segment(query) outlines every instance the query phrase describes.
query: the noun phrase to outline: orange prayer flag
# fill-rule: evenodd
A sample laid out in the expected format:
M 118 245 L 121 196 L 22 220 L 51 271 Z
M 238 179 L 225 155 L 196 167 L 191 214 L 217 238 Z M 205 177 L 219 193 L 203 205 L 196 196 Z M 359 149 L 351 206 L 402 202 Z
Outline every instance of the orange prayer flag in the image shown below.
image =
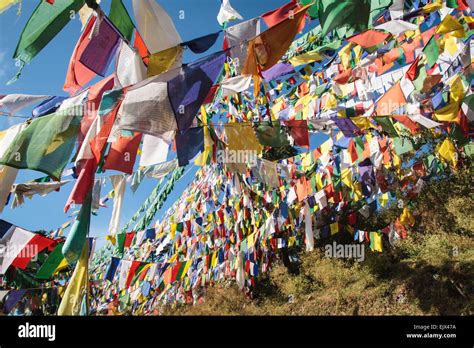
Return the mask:
M 400 52 L 399 48 L 394 48 L 390 50 L 390 51 L 383 55 L 383 60 L 384 64 L 390 64 L 396 61 L 400 56 Z
M 144 63 L 147 65 L 148 65 L 149 58 L 148 58 L 150 54 L 146 45 L 144 41 L 138 32 L 137 30 L 134 41 L 134 47 L 135 47 L 142 58 Z
M 117 170 L 128 174 L 132 174 L 137 154 L 138 148 L 139 148 L 142 136 L 142 133 L 138 133 L 128 137 L 120 136 L 116 142 L 112 143 L 109 151 L 106 157 L 103 169 Z
M 251 40 L 248 45 L 248 55 L 241 74 L 258 75 L 260 71 L 264 71 L 275 65 L 286 52 L 299 30 L 301 22 L 303 21 L 309 5 L 307 5 L 298 10 L 293 16 L 282 21 Z
M 419 131 L 420 128 L 417 123 L 414 122 L 405 115 L 392 115 L 392 117 L 396 120 L 401 123 L 410 130 L 412 134 L 414 134 Z
M 401 88 L 400 82 L 399 82 L 393 86 L 378 100 L 376 110 L 377 116 L 391 115 L 392 111 L 406 104 L 406 100 Z
M 430 29 L 422 33 L 421 34 L 422 39 L 424 44 L 426 45 L 431 38 L 435 33 L 437 28 L 437 26 L 435 26 Z
M 301 177 L 299 181 L 296 182 L 296 192 L 298 199 L 300 202 L 307 198 L 307 188 L 306 181 L 305 177 Z
M 347 40 L 357 44 L 365 48 L 371 47 L 383 42 L 390 36 L 390 34 L 382 33 L 382 32 L 371 29 L 369 29 L 369 30 L 351 37 L 347 38 Z
M 362 159 L 366 159 L 366 158 L 370 157 L 370 147 L 368 142 L 364 142 L 364 149 L 361 155 L 362 155 Z
M 413 62 L 415 59 L 414 53 L 415 53 L 416 48 L 422 47 L 421 37 L 416 37 L 410 42 L 411 41 L 406 42 L 403 44 L 401 46 L 404 51 L 405 59 L 406 64 Z
M 320 148 L 317 148 L 313 150 L 314 161 L 318 160 L 322 155 L 321 150 L 320 152 Z

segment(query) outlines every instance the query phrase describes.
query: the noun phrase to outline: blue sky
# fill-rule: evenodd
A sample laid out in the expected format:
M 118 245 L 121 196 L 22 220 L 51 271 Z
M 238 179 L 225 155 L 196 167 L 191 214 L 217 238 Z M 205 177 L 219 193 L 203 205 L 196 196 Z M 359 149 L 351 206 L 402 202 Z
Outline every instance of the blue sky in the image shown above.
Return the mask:
M 23 0 L 21 16 L 17 16 L 16 5 L 0 16 L 0 94 L 20 93 L 48 95 L 66 95 L 62 88 L 70 58 L 80 33 L 81 24 L 78 17 L 72 21 L 34 59 L 30 65 L 26 66 L 20 79 L 12 85 L 5 84 L 17 72 L 12 56 L 21 32 L 39 0 Z M 63 210 L 64 205 L 73 186 L 72 182 L 61 188 L 60 192 L 54 192 L 45 197 L 36 196 L 31 200 L 27 200 L 24 205 L 13 210 L 8 206 L 0 216 L 0 218 L 30 230 L 48 230 L 57 228 L 71 218 Z M 184 41 L 218 31 L 220 27 L 216 19 L 220 6 L 220 0 L 159 0 L 159 2 L 174 20 L 176 27 Z M 122 226 L 128 221 L 153 189 L 158 182 L 153 179 L 145 179 L 134 195 L 127 186 L 121 219 Z M 231 0 L 232 5 L 246 20 L 283 5 L 290 0 L 267 0 L 263 1 L 247 0 Z M 91 236 L 106 236 L 113 203 L 108 201 L 108 208 L 99 210 L 98 216 L 92 216 Z M 191 170 L 176 186 L 163 208 L 155 217 L 160 218 L 162 214 L 175 200 L 193 177 L 194 170 Z M 24 182 L 44 176 L 44 174 L 28 170 L 21 170 L 16 182 Z M 24 120 L 17 118 L 10 118 L 0 115 L 0 129 L 5 129 Z M 205 55 L 222 48 L 222 35 L 214 46 Z M 132 0 L 123 0 L 133 19 Z M 101 6 L 107 13 L 110 6 L 110 0 L 102 0 Z M 192 54 L 186 53 L 184 60 L 189 61 L 195 58 Z M 31 110 L 26 109 L 20 112 L 21 115 L 30 115 Z M 101 194 L 103 195 L 111 189 L 110 183 Z M 180 11 L 184 11 L 184 19 L 179 19 Z M 107 175 L 118 174 L 113 171 L 107 171 Z M 98 243 L 103 244 L 103 238 L 98 238 Z

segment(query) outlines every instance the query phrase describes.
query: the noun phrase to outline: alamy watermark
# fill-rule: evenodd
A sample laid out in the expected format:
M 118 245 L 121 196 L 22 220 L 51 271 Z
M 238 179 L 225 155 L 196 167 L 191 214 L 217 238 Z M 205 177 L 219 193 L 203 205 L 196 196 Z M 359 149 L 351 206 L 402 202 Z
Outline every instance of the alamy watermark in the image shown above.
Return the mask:
M 38 245 L 34 244 L 23 246 L 19 246 L 13 243 L 7 243 L 6 245 L 2 244 L 0 246 L 0 257 L 5 258 L 28 258 L 32 261 L 36 261 L 39 250 L 38 249 Z
M 365 257 L 365 249 L 363 244 L 339 244 L 334 241 L 332 242 L 334 243 L 325 245 L 325 257 L 335 258 L 354 259 L 359 262 L 364 261 Z
M 225 150 L 218 150 L 216 156 L 217 154 L 217 162 L 225 164 L 244 164 L 248 163 L 252 167 L 257 166 L 257 160 L 258 156 L 257 151 L 251 150 L 231 150 L 227 149 Z

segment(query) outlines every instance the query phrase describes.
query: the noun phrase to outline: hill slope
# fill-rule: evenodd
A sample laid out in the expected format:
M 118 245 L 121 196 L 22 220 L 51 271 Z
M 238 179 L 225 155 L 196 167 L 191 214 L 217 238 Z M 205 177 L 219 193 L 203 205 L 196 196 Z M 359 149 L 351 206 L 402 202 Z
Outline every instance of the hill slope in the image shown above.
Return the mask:
M 313 252 L 300 254 L 296 271 L 289 272 L 281 263 L 274 266 L 271 271 L 257 281 L 253 300 L 247 297 L 231 283 L 219 284 L 209 288 L 203 301 L 194 306 L 185 305 L 163 308 L 163 314 L 174 315 L 457 315 L 474 315 L 474 208 L 473 191 L 471 186 L 472 166 L 470 170 L 466 169 L 440 182 L 428 184 L 415 201 L 413 212 L 416 222 L 406 238 L 397 242 L 396 247 L 385 247 L 383 253 L 374 253 L 365 245 L 365 260 L 361 262 L 325 257 L 324 246 L 331 241 L 321 241 L 320 248 Z

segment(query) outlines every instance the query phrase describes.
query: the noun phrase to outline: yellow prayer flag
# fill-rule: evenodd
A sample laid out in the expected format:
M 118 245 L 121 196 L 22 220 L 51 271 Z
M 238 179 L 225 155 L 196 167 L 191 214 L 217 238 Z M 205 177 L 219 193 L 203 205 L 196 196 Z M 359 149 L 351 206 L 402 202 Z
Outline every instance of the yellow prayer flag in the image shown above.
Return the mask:
M 415 220 L 413 216 L 406 206 L 403 210 L 402 214 L 400 216 L 400 222 L 404 225 L 412 226 L 415 224 Z
M 314 51 L 311 51 L 294 57 L 289 60 L 289 62 L 294 66 L 300 66 L 298 65 L 308 64 L 317 61 L 321 61 L 322 57 L 318 52 Z
M 434 116 L 435 120 L 440 121 L 451 122 L 456 120 L 459 110 L 459 103 L 455 102 L 453 102 L 434 112 Z
M 263 147 L 259 142 L 251 125 L 247 123 L 226 123 L 224 127 L 228 142 L 228 150 L 253 150 L 259 153 L 262 151 Z
M 456 151 L 455 147 L 451 140 L 450 141 L 447 137 L 441 145 L 438 150 L 439 155 L 448 162 L 451 166 L 456 167 L 458 159 L 458 155 Z
M 323 155 L 326 154 L 331 150 L 332 150 L 333 144 L 333 142 L 331 138 L 328 139 L 328 140 L 323 143 L 320 147 L 321 152 Z
M 58 315 L 76 315 L 80 314 L 82 302 L 85 296 L 87 301 L 88 293 L 88 270 L 89 252 L 88 243 L 85 244 L 72 276 L 60 304 L 58 311 Z
M 352 188 L 353 184 L 352 179 L 352 171 L 348 168 L 346 169 L 344 169 L 341 173 L 341 179 L 344 184 L 349 187 Z
M 351 58 L 351 54 L 352 42 L 351 42 L 345 46 L 340 50 L 338 54 L 341 60 L 341 62 L 344 68 L 347 69 L 351 67 L 350 58 Z
M 448 14 L 444 18 L 436 30 L 437 35 L 438 34 L 445 34 L 449 33 L 454 36 L 459 38 L 463 38 L 466 34 L 464 28 L 459 22 L 457 19 L 452 16 Z
M 57 274 L 60 271 L 64 269 L 68 266 L 68 262 L 67 261 L 64 257 L 63 259 L 60 263 L 56 268 L 54 272 L 53 271 L 53 275 Z
M 0 0 L 0 13 L 4 12 L 6 10 L 10 7 L 12 6 L 20 0 Z
M 452 36 L 448 37 L 447 37 L 445 41 L 445 50 L 453 57 L 454 57 L 458 50 L 457 42 L 456 37 Z
M 155 76 L 163 73 L 173 68 L 176 62 L 180 62 L 179 58 L 182 54 L 183 49 L 180 45 L 169 48 L 163 51 L 152 54 L 149 57 L 149 61 L 147 73 L 147 77 Z
M 339 232 L 338 223 L 339 222 L 335 222 L 331 224 L 330 223 L 330 228 L 331 236 Z
M 325 105 L 324 103 L 323 110 L 325 111 L 332 110 L 330 109 L 335 109 L 337 106 L 337 99 L 335 95 L 331 93 L 327 93 L 326 96 Z
M 382 252 L 382 234 L 379 232 L 372 232 L 373 243 L 371 243 L 371 247 L 372 251 Z
M 381 195 L 380 199 L 380 203 L 382 207 L 385 207 L 389 200 L 389 196 L 388 193 L 385 193 Z
M 170 225 L 170 229 L 171 239 L 174 240 L 175 234 L 177 229 L 177 225 L 178 224 L 174 223 Z
M 111 242 L 111 244 L 115 246 L 116 242 L 116 237 L 113 235 L 106 235 L 105 239 Z
M 311 166 L 312 165 L 311 156 L 311 152 L 302 154 L 301 159 L 301 164 L 304 170 L 305 170 Z
M 461 103 L 467 91 L 467 86 L 464 85 L 463 80 L 460 75 L 456 75 L 449 83 L 450 89 L 450 99 L 454 101 L 455 102 Z
M 437 0 L 433 2 L 428 4 L 423 7 L 422 6 L 423 12 L 427 13 L 441 10 L 442 9 L 444 5 L 442 0 Z
M 368 117 L 363 117 L 360 116 L 356 117 L 352 117 L 351 120 L 358 128 L 366 130 L 370 128 L 371 127 L 375 128 L 374 127 L 371 123 Z
M 212 254 L 212 258 L 211 265 L 214 269 L 218 264 L 217 251 L 216 251 Z

